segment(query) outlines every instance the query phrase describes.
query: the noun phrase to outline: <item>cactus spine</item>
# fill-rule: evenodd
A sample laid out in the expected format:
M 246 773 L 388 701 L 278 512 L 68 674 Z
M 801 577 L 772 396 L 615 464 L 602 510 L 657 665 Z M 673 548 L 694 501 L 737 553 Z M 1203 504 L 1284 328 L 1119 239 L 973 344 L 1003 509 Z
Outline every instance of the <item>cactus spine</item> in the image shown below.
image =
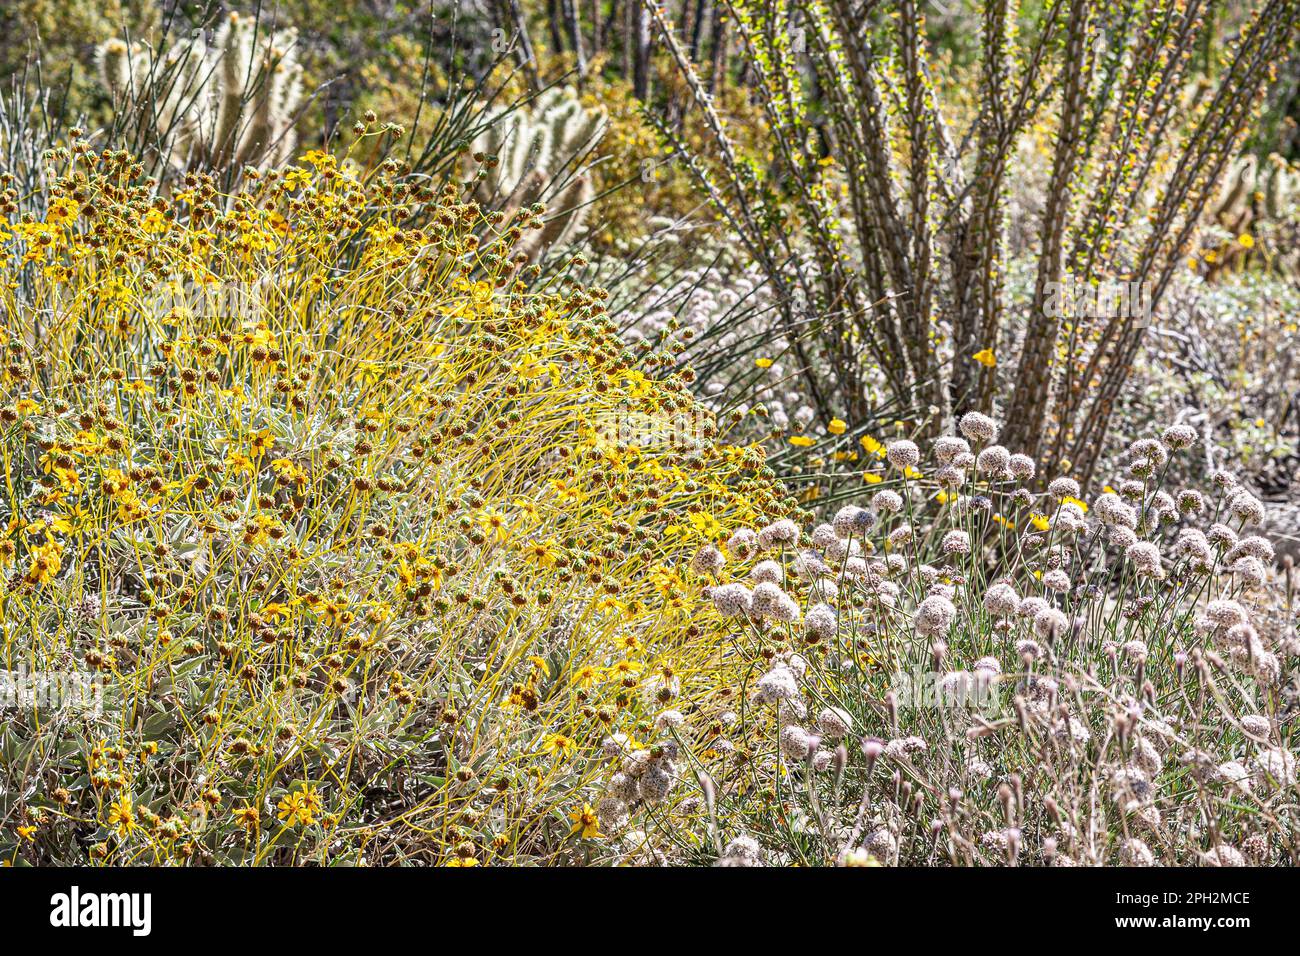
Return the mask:
M 516 249 L 534 259 L 551 246 L 568 242 L 580 232 L 585 221 L 587 207 L 595 195 L 590 166 L 585 159 L 607 131 L 605 111 L 585 108 L 572 88 L 550 88 L 525 107 L 498 114 L 472 144 L 472 151 L 494 157 L 497 164 L 481 171 L 476 198 L 508 213 L 539 202 L 549 207 L 544 228 L 525 234 Z
M 200 165 L 234 167 L 276 165 L 290 158 L 297 143 L 293 131 L 294 115 L 302 101 L 302 69 L 295 56 L 296 31 L 291 28 L 270 32 L 260 29 L 256 19 L 231 13 L 208 42 L 199 32 L 161 51 L 115 38 L 102 42 L 95 53 L 101 79 L 122 109 L 130 110 L 149 147 L 166 152 L 169 164 L 178 171 Z

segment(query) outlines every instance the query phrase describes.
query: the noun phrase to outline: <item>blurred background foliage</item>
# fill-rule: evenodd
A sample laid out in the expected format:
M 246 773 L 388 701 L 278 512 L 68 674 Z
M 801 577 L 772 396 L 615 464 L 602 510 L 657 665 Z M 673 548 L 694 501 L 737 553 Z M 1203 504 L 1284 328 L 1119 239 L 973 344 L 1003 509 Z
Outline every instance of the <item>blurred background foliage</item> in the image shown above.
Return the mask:
M 0 77 L 52 91 L 52 106 L 69 122 L 105 123 L 112 104 L 93 63 L 96 46 L 111 37 L 127 38 L 158 49 L 233 12 L 255 17 L 269 31 L 293 26 L 298 32 L 297 54 L 308 102 L 295 123 L 303 146 L 324 146 L 369 109 L 382 119 L 404 124 L 417 149 L 429 134 L 429 103 L 447 100 L 449 74 L 509 98 L 524 97 L 558 81 L 573 84 L 586 104 L 603 106 L 611 126 L 594 157 L 593 172 L 599 202 L 592 242 L 609 249 L 635 241 L 653 216 L 678 218 L 700 212 L 701 197 L 686 169 L 668 156 L 659 127 L 664 124 L 691 146 L 701 146 L 699 120 L 682 79 L 633 0 L 368 0 L 341 4 L 330 0 L 278 0 L 274 3 L 167 2 L 163 0 L 12 0 L 0 9 Z M 753 66 L 735 37 L 725 0 L 680 0 L 665 7 L 686 38 L 695 61 L 709 65 L 707 80 L 730 132 L 761 168 L 766 163 L 764 122 L 753 88 Z M 936 87 L 949 111 L 974 110 L 980 14 L 977 3 L 956 2 L 924 5 Z M 1262 161 L 1272 152 L 1287 160 L 1300 159 L 1300 73 L 1282 68 L 1248 146 Z M 1048 6 L 1045 0 L 1028 0 L 1020 5 L 1021 33 L 1032 34 Z M 1212 34 L 1226 42 L 1241 25 L 1230 10 L 1221 14 Z M 1201 69 L 1209 75 L 1216 68 L 1213 49 L 1200 51 Z M 412 121 L 423 112 L 426 122 L 417 128 Z M 631 183 L 640 187 L 626 193 L 618 187 Z

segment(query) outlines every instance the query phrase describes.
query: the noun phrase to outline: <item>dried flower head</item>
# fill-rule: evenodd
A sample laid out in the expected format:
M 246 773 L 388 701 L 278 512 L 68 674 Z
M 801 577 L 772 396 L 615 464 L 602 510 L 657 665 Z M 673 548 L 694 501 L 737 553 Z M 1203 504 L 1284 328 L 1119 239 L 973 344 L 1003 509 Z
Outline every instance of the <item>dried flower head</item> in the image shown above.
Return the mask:
M 986 443 L 996 441 L 999 429 L 997 422 L 985 415 L 974 411 L 964 414 L 959 422 L 959 427 L 963 435 L 972 442 Z

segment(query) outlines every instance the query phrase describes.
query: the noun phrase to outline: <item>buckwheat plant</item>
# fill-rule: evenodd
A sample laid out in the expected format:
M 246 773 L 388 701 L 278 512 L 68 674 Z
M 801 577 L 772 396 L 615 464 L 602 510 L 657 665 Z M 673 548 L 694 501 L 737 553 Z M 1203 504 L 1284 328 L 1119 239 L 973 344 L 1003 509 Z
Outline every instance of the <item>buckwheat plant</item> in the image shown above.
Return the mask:
M 758 528 L 735 527 L 722 547 L 700 550 L 694 572 L 709 584 L 696 618 L 729 626 L 733 653 L 749 662 L 733 695 L 691 701 L 685 688 L 667 725 L 675 745 L 630 757 L 607 782 L 611 810 L 651 812 L 651 795 L 632 778 L 653 768 L 675 779 L 697 822 L 692 835 L 679 837 L 696 856 L 723 864 L 1181 865 L 1292 862 L 1296 859 L 1294 700 L 1292 686 L 1298 650 L 1289 571 L 1277 582 L 1270 542 L 1242 531 L 1257 520 L 1261 503 L 1224 473 L 1207 489 L 1167 487 L 1170 460 L 1195 446 L 1197 431 L 1179 424 L 1130 445 L 1125 471 L 1088 503 L 1070 476 L 1037 476 L 1035 462 L 998 444 L 998 423 L 975 412 L 928 447 L 928 461 L 910 440 L 885 447 L 893 478 L 812 528 L 784 519 Z

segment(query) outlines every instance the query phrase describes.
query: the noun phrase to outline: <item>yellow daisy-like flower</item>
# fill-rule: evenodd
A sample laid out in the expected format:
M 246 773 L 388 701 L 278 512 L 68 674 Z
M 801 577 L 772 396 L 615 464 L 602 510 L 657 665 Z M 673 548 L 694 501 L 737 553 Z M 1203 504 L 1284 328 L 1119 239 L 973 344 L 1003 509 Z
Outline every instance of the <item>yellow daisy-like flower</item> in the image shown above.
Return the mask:
M 994 352 L 990 349 L 986 348 L 976 353 L 972 356 L 973 360 L 986 367 L 991 368 L 996 366 L 996 358 Z
M 568 503 L 581 501 L 583 497 L 583 491 L 571 482 L 565 479 L 552 479 L 549 484 L 561 503 Z
M 264 429 L 250 436 L 249 442 L 254 458 L 259 457 L 269 450 L 272 446 L 274 442 L 273 436 L 269 430 Z
M 827 431 L 833 435 L 843 435 L 847 428 L 847 423 L 840 418 L 833 418 L 827 425 Z
M 496 511 L 489 510 L 480 515 L 478 520 L 481 527 L 491 540 L 501 543 L 505 542 L 509 533 L 509 525 L 506 516 Z
M 141 218 L 141 227 L 147 233 L 163 233 L 167 231 L 170 225 L 169 222 L 161 211 L 155 208 L 150 210 Z
M 577 744 L 574 739 L 559 733 L 555 733 L 544 738 L 542 742 L 542 750 L 562 760 L 566 758 L 576 750 Z
M 133 802 L 130 796 L 124 795 L 111 804 L 107 820 L 110 827 L 115 829 L 119 837 L 125 837 L 134 831 L 137 827 Z
M 250 475 L 254 473 L 254 469 L 251 459 L 247 456 L 239 452 L 232 452 L 227 456 L 226 463 L 227 467 L 236 475 Z
M 322 808 L 322 802 L 314 786 L 305 788 L 286 795 L 277 803 L 278 818 L 290 825 L 311 825 Z
M 287 794 L 278 802 L 277 807 L 278 811 L 277 815 L 280 820 L 292 823 L 297 817 L 300 800 L 299 794 L 294 793 L 292 794 Z
M 74 200 L 69 197 L 57 197 L 50 202 L 46 221 L 52 224 L 63 224 L 76 219 L 80 212 L 80 205 Z
M 524 556 L 529 562 L 535 565 L 546 568 L 552 568 L 556 565 L 558 558 L 557 546 L 554 538 L 543 541 L 532 542 L 524 547 Z
M 257 828 L 259 821 L 259 814 L 257 809 L 247 805 L 232 810 L 232 815 L 237 825 L 246 830 L 252 830 Z
M 599 822 L 596 814 L 589 803 L 584 803 L 581 809 L 569 814 L 569 818 L 574 822 L 570 832 L 571 835 L 576 834 L 582 839 L 593 838 L 598 838 L 603 836 L 599 829 Z
M 56 541 L 47 539 L 46 543 L 32 549 L 32 564 L 28 574 L 28 580 L 34 584 L 48 584 L 57 576 L 62 566 L 63 546 Z

